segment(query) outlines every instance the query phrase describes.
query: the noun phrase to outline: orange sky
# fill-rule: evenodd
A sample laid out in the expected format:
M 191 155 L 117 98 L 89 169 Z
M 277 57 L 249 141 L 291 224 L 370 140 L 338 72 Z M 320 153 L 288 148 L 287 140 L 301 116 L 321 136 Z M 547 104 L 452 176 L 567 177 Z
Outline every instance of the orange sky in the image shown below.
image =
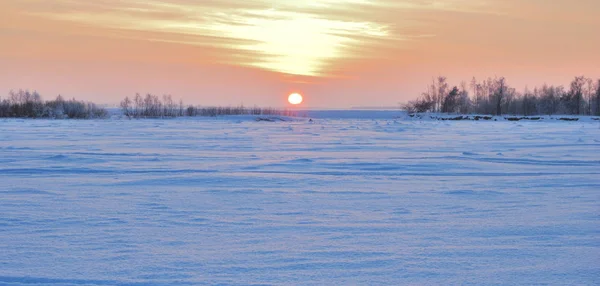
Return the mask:
M 171 94 L 189 103 L 209 105 L 237 105 L 284 106 L 289 92 L 296 91 L 304 93 L 306 107 L 393 106 L 417 96 L 436 75 L 445 75 L 453 85 L 472 77 L 505 76 L 512 85 L 520 89 L 546 83 L 566 84 L 577 74 L 600 79 L 600 37 L 596 37 L 600 23 L 600 0 L 253 0 L 1 0 L 0 5 L 0 98 L 13 89 L 26 88 L 38 90 L 46 99 L 58 94 L 101 103 L 118 103 L 124 96 L 139 93 Z

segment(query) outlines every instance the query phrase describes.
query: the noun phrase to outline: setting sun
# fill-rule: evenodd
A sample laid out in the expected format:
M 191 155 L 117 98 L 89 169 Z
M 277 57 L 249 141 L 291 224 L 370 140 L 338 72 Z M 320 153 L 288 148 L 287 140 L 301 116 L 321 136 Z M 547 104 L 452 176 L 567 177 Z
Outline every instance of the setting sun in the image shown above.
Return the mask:
M 289 103 L 294 105 L 298 105 L 298 104 L 302 103 L 303 99 L 302 95 L 301 95 L 298 93 L 293 93 L 289 95 L 288 100 Z

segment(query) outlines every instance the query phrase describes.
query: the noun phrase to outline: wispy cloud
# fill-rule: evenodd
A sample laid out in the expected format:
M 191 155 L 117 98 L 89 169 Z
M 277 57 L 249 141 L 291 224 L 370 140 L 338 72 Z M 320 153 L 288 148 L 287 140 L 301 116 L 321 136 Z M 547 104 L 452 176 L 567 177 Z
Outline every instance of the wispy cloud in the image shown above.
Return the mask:
M 432 34 L 402 33 L 397 29 L 410 20 L 404 22 L 389 14 L 390 10 L 396 11 L 396 16 L 409 15 L 410 11 L 426 11 L 489 12 L 487 0 L 378 0 L 283 0 L 206 0 L 202 1 L 182 0 L 97 0 L 93 1 L 79 0 L 54 0 L 51 6 L 44 0 L 22 0 L 36 7 L 30 13 L 45 17 L 113 29 L 148 32 L 154 33 L 150 40 L 212 47 L 220 49 L 229 56 L 221 57 L 219 61 L 239 65 L 251 66 L 283 73 L 308 76 L 331 76 L 330 67 L 338 60 L 365 57 L 365 51 L 374 50 L 381 45 L 399 44 L 404 40 L 416 39 Z M 375 52 L 370 56 L 377 57 Z

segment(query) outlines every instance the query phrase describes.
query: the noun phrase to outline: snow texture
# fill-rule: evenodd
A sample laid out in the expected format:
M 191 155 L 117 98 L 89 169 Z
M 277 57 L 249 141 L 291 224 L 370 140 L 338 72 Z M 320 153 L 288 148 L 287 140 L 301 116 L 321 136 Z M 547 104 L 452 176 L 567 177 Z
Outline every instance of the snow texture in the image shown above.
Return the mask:
M 257 122 L 245 116 L 214 119 L 130 120 L 0 120 L 0 285 L 101 285 L 192 284 L 261 285 L 300 284 L 317 285 L 494 284 L 600 284 L 600 122 L 510 122 L 438 121 L 396 120 L 387 112 L 364 120 L 337 113 L 342 119 L 324 116 L 291 121 Z

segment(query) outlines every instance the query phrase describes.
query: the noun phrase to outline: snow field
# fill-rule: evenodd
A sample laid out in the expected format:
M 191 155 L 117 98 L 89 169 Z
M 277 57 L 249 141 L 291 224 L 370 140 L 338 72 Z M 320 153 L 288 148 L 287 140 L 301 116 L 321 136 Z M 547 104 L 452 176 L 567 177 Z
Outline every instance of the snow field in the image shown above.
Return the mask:
M 600 128 L 598 122 L 452 122 L 384 119 L 300 119 L 289 122 L 256 122 L 247 118 L 216 119 L 130 120 L 0 120 L 0 285 L 54 284 L 59 285 L 226 284 L 230 285 L 273 284 L 343 285 L 348 284 L 600 284 Z

